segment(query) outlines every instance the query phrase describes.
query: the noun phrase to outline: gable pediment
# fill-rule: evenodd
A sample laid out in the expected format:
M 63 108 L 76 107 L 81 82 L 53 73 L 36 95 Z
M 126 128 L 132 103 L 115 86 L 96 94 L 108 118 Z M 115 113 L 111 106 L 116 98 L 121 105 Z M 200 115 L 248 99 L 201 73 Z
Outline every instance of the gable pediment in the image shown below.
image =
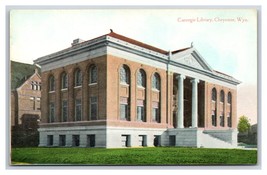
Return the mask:
M 190 48 L 190 49 L 180 52 L 173 54 L 171 60 L 184 65 L 198 69 L 207 71 L 211 71 L 212 73 L 212 69 L 204 59 L 194 48 Z

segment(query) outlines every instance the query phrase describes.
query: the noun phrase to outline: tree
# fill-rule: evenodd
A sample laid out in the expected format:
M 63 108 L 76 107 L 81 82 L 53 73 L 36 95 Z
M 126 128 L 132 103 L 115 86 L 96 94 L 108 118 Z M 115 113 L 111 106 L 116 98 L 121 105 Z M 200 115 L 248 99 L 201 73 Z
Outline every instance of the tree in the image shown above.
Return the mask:
M 247 117 L 243 115 L 244 116 L 242 116 L 239 118 L 238 129 L 239 132 L 244 132 L 242 133 L 247 132 L 248 132 L 250 128 L 251 125 L 249 121 L 248 117 Z

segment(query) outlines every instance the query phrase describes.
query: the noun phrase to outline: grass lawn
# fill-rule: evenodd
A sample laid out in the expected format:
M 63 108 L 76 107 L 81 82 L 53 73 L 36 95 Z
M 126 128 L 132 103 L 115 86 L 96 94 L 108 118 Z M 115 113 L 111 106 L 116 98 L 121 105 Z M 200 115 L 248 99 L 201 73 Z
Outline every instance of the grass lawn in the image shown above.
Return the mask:
M 23 165 L 32 164 L 43 165 L 48 164 L 57 165 L 61 164 L 88 165 L 252 165 L 257 163 L 257 150 L 224 149 L 216 149 L 194 148 L 163 147 L 158 147 L 154 148 L 135 148 L 115 149 L 93 148 L 12 148 L 11 159 L 13 165 Z

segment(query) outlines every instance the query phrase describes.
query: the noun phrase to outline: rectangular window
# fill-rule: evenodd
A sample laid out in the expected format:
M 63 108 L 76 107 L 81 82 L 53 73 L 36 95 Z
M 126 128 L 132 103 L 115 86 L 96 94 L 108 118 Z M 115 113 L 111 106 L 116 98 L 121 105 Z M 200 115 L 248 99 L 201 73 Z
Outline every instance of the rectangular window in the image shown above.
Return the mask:
M 145 121 L 145 116 L 144 118 L 145 114 L 144 105 L 144 100 L 137 100 L 137 120 L 140 121 Z
M 53 135 L 47 135 L 47 146 L 53 146 Z
M 122 135 L 121 138 L 122 147 L 130 147 L 130 135 Z
M 232 127 L 231 114 L 232 113 L 228 113 L 227 116 L 227 123 L 228 127 Z
M 160 144 L 160 136 L 158 135 L 154 135 L 154 139 L 153 144 L 155 147 L 160 146 L 161 142 Z
M 159 102 L 152 102 L 152 120 L 156 122 L 160 123 L 160 115 L 159 112 L 160 114 L 159 107 Z
M 52 123 L 54 122 L 55 118 L 55 107 L 54 102 L 51 102 L 49 106 L 49 122 Z
M 222 113 L 220 116 L 220 126 L 223 127 L 224 127 L 224 115 Z
M 169 146 L 175 146 L 176 144 L 176 136 L 174 135 L 170 135 L 169 138 Z
M 121 96 L 120 105 L 120 119 L 124 120 L 128 120 L 129 118 L 129 111 L 128 98 L 122 97 Z
M 80 136 L 78 135 L 73 135 L 72 138 L 72 142 L 73 146 L 77 147 L 80 146 Z
M 82 114 L 82 110 L 81 99 L 76 99 L 75 102 L 75 120 L 77 121 L 81 121 Z
M 67 122 L 68 114 L 68 101 L 67 100 L 63 100 L 62 103 L 62 111 L 61 116 L 62 114 L 62 120 L 63 122 Z
M 217 122 L 216 119 L 217 121 L 216 116 L 216 111 L 212 111 L 212 126 L 217 126 Z
M 64 135 L 59 135 L 59 146 L 65 146 L 66 144 L 66 136 Z
M 95 147 L 95 135 L 87 135 L 87 146 L 90 147 Z
M 90 112 L 91 120 L 97 120 L 97 115 L 98 101 L 97 97 L 90 97 Z
M 142 147 L 147 146 L 147 139 L 146 135 L 139 135 L 139 146 L 144 146 Z

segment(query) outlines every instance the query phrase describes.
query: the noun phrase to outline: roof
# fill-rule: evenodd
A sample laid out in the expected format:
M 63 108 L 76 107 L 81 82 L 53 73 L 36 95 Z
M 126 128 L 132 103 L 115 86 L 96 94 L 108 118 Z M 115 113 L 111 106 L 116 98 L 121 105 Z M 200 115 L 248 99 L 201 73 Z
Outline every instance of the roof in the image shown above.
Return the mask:
M 70 49 L 74 47 L 77 47 L 79 45 L 84 44 L 91 41 L 96 39 L 99 38 L 103 37 L 108 36 L 119 39 L 120 40 L 136 45 L 153 51 L 158 52 L 162 54 L 167 55 L 168 53 L 168 51 L 163 50 L 153 46 L 147 44 L 133 39 L 127 37 L 116 33 L 112 31 L 109 33 L 95 38 L 85 41 L 84 41 L 78 44 L 76 44 L 73 46 L 63 50 L 64 51 L 68 49 Z
M 232 78 L 233 78 L 233 77 L 229 75 L 216 70 L 213 71 L 215 72 L 222 75 Z
M 127 37 L 120 35 L 112 31 L 112 33 L 111 31 L 108 35 L 107 33 L 107 36 L 110 36 L 124 41 L 138 46 L 151 50 L 156 52 L 160 52 L 159 53 L 167 55 L 168 53 L 168 51 L 163 50 L 147 44 L 141 42 Z
M 13 90 L 21 86 L 28 78 L 34 74 L 36 66 L 32 64 L 28 64 L 19 62 L 11 61 L 11 90 Z M 39 73 L 40 73 L 40 68 L 37 68 Z
M 186 48 L 181 49 L 173 51 L 172 50 L 172 54 L 178 53 L 189 49 L 193 47 L 188 47 Z

